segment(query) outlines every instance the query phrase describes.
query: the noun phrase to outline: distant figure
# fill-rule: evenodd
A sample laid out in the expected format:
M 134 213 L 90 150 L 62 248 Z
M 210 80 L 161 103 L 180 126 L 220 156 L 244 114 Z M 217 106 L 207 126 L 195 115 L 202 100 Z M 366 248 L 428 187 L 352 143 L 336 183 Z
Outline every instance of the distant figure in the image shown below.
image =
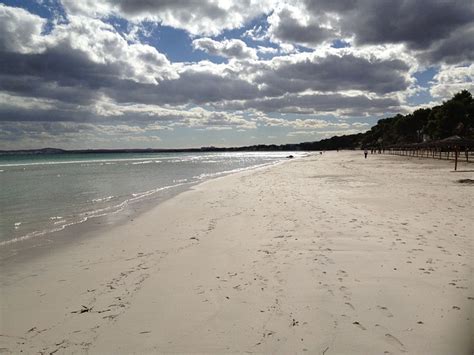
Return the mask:
M 365 160 L 366 159 L 368 154 L 368 150 L 366 148 L 364 151 Z
M 322 153 L 324 152 L 320 151 L 320 155 L 324 154 Z

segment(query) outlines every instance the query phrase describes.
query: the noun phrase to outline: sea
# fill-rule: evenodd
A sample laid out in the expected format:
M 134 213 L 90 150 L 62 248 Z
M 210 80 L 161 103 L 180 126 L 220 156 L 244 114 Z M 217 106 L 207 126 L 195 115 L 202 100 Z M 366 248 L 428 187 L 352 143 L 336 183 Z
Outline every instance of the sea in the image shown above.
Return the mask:
M 0 249 L 8 245 L 46 236 L 50 237 L 57 232 L 100 217 L 119 216 L 133 207 L 145 203 L 157 203 L 165 197 L 170 197 L 197 183 L 231 173 L 263 167 L 281 162 L 290 154 L 297 156 L 304 153 L 286 152 L 212 152 L 208 153 L 130 153 L 11 155 L 0 156 Z

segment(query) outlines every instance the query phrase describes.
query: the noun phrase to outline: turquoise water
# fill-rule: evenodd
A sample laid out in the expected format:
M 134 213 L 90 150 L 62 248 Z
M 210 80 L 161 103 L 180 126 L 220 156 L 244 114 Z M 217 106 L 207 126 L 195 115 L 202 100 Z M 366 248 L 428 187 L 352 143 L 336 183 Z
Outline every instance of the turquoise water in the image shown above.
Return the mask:
M 129 206 L 144 200 L 158 197 L 166 191 L 168 193 L 174 189 L 228 173 L 276 163 L 288 156 L 288 152 L 241 152 L 237 153 L 201 153 L 195 154 L 181 153 L 135 154 L 96 154 L 28 155 L 0 156 L 0 247 L 6 245 L 41 236 L 88 220 L 95 217 L 119 213 Z

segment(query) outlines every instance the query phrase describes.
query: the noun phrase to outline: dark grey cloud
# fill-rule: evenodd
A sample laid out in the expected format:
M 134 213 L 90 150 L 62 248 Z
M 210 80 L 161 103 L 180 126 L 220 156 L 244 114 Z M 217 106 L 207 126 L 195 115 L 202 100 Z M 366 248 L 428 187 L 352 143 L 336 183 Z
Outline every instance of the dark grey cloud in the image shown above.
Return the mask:
M 406 89 L 410 85 L 405 76 L 409 69 L 408 64 L 398 59 L 390 60 L 370 60 L 349 54 L 344 56 L 330 55 L 322 58 L 282 64 L 276 69 L 267 71 L 255 80 L 259 83 L 265 83 L 274 96 L 281 95 L 287 92 L 300 92 L 308 89 L 320 91 L 361 90 L 382 94 Z
M 340 14 L 340 26 L 348 34 L 355 34 L 357 43 L 370 44 L 397 43 L 405 43 L 415 49 L 426 49 L 434 42 L 449 37 L 455 31 L 466 25 L 474 23 L 474 5 L 473 1 L 457 0 L 385 0 L 381 1 L 365 0 L 304 0 L 305 9 L 314 16 L 319 16 L 323 13 L 330 12 Z
M 306 9 L 314 13 L 328 12 L 333 13 L 343 13 L 350 10 L 354 9 L 358 6 L 359 0 L 302 0 L 305 5 Z
M 25 96 L 45 98 L 80 104 L 85 104 L 92 101 L 96 95 L 96 90 L 106 86 L 114 86 L 121 71 L 117 65 L 106 65 L 93 62 L 83 53 L 62 47 L 52 49 L 40 54 L 0 53 L 0 90 Z
M 404 44 L 421 58 L 428 59 L 433 63 L 450 62 L 452 63 L 465 60 L 470 60 L 473 48 L 470 42 L 471 29 L 474 24 L 474 2 L 467 0 L 384 0 L 380 1 L 366 0 L 304 0 L 296 5 L 301 7 L 300 11 L 310 19 L 303 24 L 286 10 L 280 10 L 280 20 L 277 24 L 269 28 L 274 39 L 308 45 L 316 45 L 328 40 L 330 41 L 339 38 L 354 37 L 354 45 Z M 463 35 L 468 43 L 465 47 L 461 46 Z M 330 24 L 330 29 L 320 25 L 326 22 Z M 337 19 L 327 16 L 331 14 L 337 15 Z
M 61 136 L 65 134 L 75 134 L 87 131 L 94 131 L 94 126 L 90 124 L 73 124 L 62 122 L 27 122 L 8 121 L 0 123 L 0 138 L 7 140 L 18 140 L 26 137 L 31 138 L 39 138 L 46 133 L 47 134 L 53 136 Z
M 178 79 L 162 81 L 159 85 L 141 84 L 129 81 L 122 81 L 111 87 L 104 88 L 103 92 L 114 99 L 118 102 L 123 103 L 133 102 L 137 103 L 169 105 L 179 105 L 191 103 L 198 104 L 204 104 L 224 100 L 235 99 L 239 99 L 243 100 L 252 98 L 259 95 L 258 88 L 246 81 L 236 78 L 228 78 L 220 75 L 207 72 L 198 72 L 190 70 L 182 73 Z
M 70 105 L 69 110 L 66 106 L 47 109 L 39 109 L 37 108 L 33 109 L 14 106 L 10 106 L 2 104 L 0 111 L 0 122 L 7 122 L 11 121 L 24 122 L 28 121 L 33 122 L 70 122 L 74 121 L 83 122 L 92 121 L 96 118 L 79 111 Z
M 466 63 L 470 63 L 474 62 L 474 23 L 471 27 L 467 27 L 453 33 L 445 40 L 434 43 L 430 48 L 425 51 L 423 51 L 419 57 L 423 61 L 429 63 L 441 63 L 443 62 L 449 64 Z
M 307 45 L 316 45 L 336 36 L 333 30 L 321 26 L 319 19 L 314 19 L 309 23 L 303 24 L 299 22 L 298 16 L 287 9 L 283 9 L 277 13 L 279 14 L 273 16 L 278 16 L 278 22 L 270 28 L 273 38 L 284 42 L 304 44 Z
M 353 10 L 343 18 L 343 29 L 355 33 L 357 42 L 368 44 L 393 43 L 406 43 L 411 49 L 426 49 L 435 41 L 445 39 L 465 25 L 474 22 L 474 5 L 473 1 L 456 0 L 452 1 L 438 0 L 393 0 L 375 1 L 361 0 Z

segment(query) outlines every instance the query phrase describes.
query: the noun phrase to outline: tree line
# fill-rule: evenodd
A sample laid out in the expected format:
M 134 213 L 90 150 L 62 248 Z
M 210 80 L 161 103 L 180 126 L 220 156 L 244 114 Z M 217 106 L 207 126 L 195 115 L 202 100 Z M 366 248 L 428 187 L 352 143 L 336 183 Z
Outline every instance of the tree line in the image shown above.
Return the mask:
M 451 99 L 435 107 L 419 109 L 407 115 L 398 114 L 392 117 L 381 119 L 368 131 L 364 133 L 342 136 L 338 136 L 316 142 L 302 143 L 300 144 L 308 150 L 319 150 L 352 149 L 366 147 L 387 147 L 393 145 L 415 143 L 426 141 L 443 139 L 455 135 L 474 140 L 474 99 L 469 91 L 464 90 L 454 95 Z

